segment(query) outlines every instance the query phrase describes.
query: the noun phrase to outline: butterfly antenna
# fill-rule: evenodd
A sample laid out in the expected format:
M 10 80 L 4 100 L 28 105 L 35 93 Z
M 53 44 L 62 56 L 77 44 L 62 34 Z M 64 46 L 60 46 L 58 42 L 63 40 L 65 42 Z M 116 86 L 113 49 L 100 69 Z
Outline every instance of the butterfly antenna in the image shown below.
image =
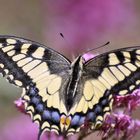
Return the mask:
M 61 32 L 60 35 L 63 39 L 64 37 L 64 36 Z
M 69 46 L 73 46 L 69 43 L 71 42 L 68 42 L 68 41 L 63 34 L 64 33 L 59 33 L 60 35 L 68 45 Z
M 59 33 L 60 35 L 65 41 L 68 45 L 69 46 L 71 46 L 67 49 L 69 50 L 70 53 L 72 49 L 68 49 L 70 48 L 72 48 L 72 44 L 68 41 L 67 40 L 63 34 L 64 33 Z M 72 54 L 71 59 L 74 60 L 75 58 L 75 54 L 79 54 L 77 52 L 76 51 L 74 55 L 72 51 Z M 76 56 L 77 56 L 78 55 L 76 55 Z
M 100 47 L 93 48 L 85 52 L 84 53 L 84 54 L 90 52 L 94 50 L 96 50 L 105 46 L 111 43 L 109 41 L 103 45 L 99 46 Z

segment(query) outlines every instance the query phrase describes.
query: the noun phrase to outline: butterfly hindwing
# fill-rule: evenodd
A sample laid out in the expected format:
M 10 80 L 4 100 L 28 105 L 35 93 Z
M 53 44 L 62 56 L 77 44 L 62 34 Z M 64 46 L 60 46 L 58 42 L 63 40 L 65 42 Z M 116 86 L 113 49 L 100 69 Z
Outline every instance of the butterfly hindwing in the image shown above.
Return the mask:
M 42 132 L 46 129 L 56 131 L 58 134 L 59 128 L 58 122 L 59 124 L 61 114 L 64 114 L 66 110 L 64 104 L 64 99 L 63 94 L 65 86 L 69 77 L 68 72 L 70 66 L 70 62 L 60 54 L 51 49 L 32 41 L 20 38 L 8 36 L 0 36 L 0 72 L 8 79 L 10 83 L 23 88 L 23 92 L 22 97 L 25 101 L 26 110 L 31 116 L 33 121 L 39 123 L 40 129 Z

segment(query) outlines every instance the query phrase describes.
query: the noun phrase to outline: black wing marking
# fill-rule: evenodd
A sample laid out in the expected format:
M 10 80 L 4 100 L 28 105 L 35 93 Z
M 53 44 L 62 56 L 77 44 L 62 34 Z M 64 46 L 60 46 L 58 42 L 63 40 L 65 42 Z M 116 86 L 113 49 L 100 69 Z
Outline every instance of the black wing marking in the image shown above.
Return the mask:
M 68 70 L 70 66 L 70 61 L 68 60 L 60 54 L 53 50 L 35 42 L 28 40 L 20 38 L 9 36 L 0 36 L 0 70 L 4 77 L 5 75 L 9 81 L 14 84 L 21 87 L 25 87 L 25 86 L 29 85 L 30 82 L 32 82 L 32 76 L 28 74 L 31 70 L 36 68 L 41 64 L 44 62 L 44 66 L 46 62 L 47 67 L 48 66 L 51 73 L 59 73 L 63 71 L 64 70 Z M 30 64 L 30 67 L 27 66 L 27 64 Z M 41 65 L 40 69 L 42 67 Z
M 121 49 L 100 55 L 89 61 L 85 64 L 85 68 L 87 72 L 87 76 L 96 80 L 98 80 L 105 85 L 105 86 L 109 91 L 110 89 L 110 93 L 121 95 L 125 95 L 132 92 L 134 90 L 139 87 L 140 79 L 140 47 L 138 46 L 136 47 L 134 47 Z

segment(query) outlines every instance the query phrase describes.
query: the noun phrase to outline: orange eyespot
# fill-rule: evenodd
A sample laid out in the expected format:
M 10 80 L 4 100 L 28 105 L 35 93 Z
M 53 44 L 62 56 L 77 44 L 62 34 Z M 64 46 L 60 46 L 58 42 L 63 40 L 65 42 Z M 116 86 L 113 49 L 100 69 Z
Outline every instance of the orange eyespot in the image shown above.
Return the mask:
M 66 117 L 61 117 L 60 122 L 61 124 L 65 125 L 65 123 Z
M 66 122 L 65 122 L 67 126 L 69 126 L 71 122 L 71 118 L 67 117 L 66 120 Z
M 60 123 L 64 125 L 69 126 L 71 122 L 71 118 L 70 117 L 62 116 L 60 120 Z

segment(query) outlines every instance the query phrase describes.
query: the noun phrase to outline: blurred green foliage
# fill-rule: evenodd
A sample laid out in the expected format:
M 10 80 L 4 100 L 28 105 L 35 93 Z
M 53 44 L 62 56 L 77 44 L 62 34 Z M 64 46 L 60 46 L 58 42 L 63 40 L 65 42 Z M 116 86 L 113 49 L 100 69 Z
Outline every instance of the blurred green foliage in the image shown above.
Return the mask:
M 42 17 L 41 2 L 38 0 L 23 0 L 25 1 L 19 0 L 11 0 L 13 1 L 5 0 L 0 0 L 0 34 L 3 35 L 13 35 L 27 38 L 41 42 L 42 40 L 42 23 L 43 25 L 42 21 L 43 15 Z M 13 102 L 20 97 L 21 93 L 21 90 L 8 83 L 5 79 L 0 76 L 0 126 L 5 123 L 6 120 L 11 118 L 20 113 L 15 107 L 14 103 Z

